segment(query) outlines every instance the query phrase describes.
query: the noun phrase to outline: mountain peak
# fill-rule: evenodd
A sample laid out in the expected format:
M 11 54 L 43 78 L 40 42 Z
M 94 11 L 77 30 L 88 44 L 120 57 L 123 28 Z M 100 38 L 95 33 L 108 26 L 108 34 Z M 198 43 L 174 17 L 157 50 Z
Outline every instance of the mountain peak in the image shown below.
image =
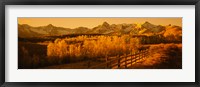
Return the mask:
M 20 27 L 27 28 L 25 29 L 32 27 L 30 25 L 26 24 L 18 24 L 18 27 Z
M 144 24 L 151 24 L 151 23 L 147 21 L 146 20 Z
M 51 24 L 46 25 L 49 27 L 53 27 L 53 25 Z
M 152 24 L 151 23 L 147 21 L 143 24 L 141 25 L 144 26 L 156 26 Z
M 106 26 L 106 27 L 110 25 L 106 22 L 103 22 L 102 26 Z

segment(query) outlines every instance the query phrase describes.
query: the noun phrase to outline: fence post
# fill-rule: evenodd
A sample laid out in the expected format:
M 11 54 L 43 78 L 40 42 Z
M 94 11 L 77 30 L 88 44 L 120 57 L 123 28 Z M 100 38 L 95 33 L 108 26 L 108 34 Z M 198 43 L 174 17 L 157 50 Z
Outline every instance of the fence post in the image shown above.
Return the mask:
M 141 59 L 145 58 L 144 57 L 144 50 L 141 50 L 141 55 L 142 55 Z
M 145 57 L 145 50 L 143 50 L 142 55 L 143 53 L 143 58 L 142 59 L 146 58 Z
M 149 54 L 149 49 L 147 49 L 147 57 L 149 57 L 150 53 Z
M 142 59 L 146 56 L 144 54 L 145 50 L 142 50 L 142 56 L 143 54 Z
M 144 55 L 146 59 L 146 55 L 147 49 L 145 49 L 145 55 Z
M 132 65 L 132 48 L 131 50 L 131 67 Z
M 88 69 L 90 66 L 90 61 L 88 61 Z
M 118 68 L 120 68 L 120 56 L 118 54 Z
M 140 60 L 144 59 L 143 58 L 143 50 L 141 50 L 141 59 Z
M 141 49 L 138 54 L 139 54 L 139 59 L 138 60 L 142 59 L 141 58 Z
M 139 52 L 139 61 L 141 58 L 141 49 Z
M 147 52 L 145 48 L 144 53 L 144 58 L 146 58 L 146 52 Z
M 109 67 L 108 63 L 109 65 L 108 61 L 108 58 L 106 54 L 106 68 L 110 68 Z
M 135 52 L 134 53 L 134 63 L 136 63 L 138 53 L 137 55 L 137 51 Z
M 150 53 L 149 54 L 149 49 L 147 49 L 147 57 L 149 57 Z
M 127 68 L 127 52 L 125 55 L 125 68 Z
M 145 52 L 145 56 L 147 59 L 148 55 L 148 49 L 146 49 Z

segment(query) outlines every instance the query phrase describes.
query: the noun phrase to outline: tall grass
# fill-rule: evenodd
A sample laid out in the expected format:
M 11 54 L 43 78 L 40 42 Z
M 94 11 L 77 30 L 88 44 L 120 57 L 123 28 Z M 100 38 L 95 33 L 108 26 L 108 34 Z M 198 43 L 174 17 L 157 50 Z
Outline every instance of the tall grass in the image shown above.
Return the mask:
M 149 59 L 145 61 L 144 65 L 146 65 L 145 69 L 146 68 L 156 68 L 161 69 L 159 68 L 166 69 L 181 69 L 182 67 L 182 44 L 177 44 L 171 43 L 169 44 L 160 44 L 155 46 L 151 46 L 150 48 L 150 52 L 151 54 L 149 55 L 153 56 Z

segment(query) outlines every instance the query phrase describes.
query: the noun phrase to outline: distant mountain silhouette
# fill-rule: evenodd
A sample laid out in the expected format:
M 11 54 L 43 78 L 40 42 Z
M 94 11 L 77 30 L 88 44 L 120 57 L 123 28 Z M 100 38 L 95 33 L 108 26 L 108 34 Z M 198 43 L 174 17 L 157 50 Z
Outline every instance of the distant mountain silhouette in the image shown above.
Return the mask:
M 105 34 L 110 33 L 108 32 L 113 32 L 113 31 L 110 26 L 107 22 L 104 22 L 103 24 L 93 28 L 91 32 L 92 33 Z
M 106 22 L 103 22 L 102 24 L 90 29 L 86 27 L 78 27 L 73 29 L 60 27 L 55 26 L 51 24 L 45 25 L 47 26 L 33 27 L 27 24 L 18 24 L 18 33 L 19 37 L 27 38 L 31 37 L 46 36 L 64 35 L 71 34 L 101 34 L 118 35 L 126 34 L 135 35 L 146 35 L 163 34 L 164 36 L 173 35 L 181 35 L 182 37 L 182 27 L 173 25 L 170 24 L 166 26 L 160 25 L 156 25 L 149 23 L 151 22 L 146 22 L 142 24 L 110 24 Z

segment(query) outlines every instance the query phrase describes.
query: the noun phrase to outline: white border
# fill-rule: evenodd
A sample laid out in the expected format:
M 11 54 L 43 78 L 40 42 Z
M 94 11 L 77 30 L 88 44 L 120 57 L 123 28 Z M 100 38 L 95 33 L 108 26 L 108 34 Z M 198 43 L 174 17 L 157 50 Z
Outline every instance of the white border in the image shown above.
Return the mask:
M 6 13 L 5 11 L 6 19 L 6 37 L 5 41 L 6 47 L 6 60 L 5 58 L 6 67 L 5 74 L 6 72 L 5 81 L 8 82 L 194 82 L 195 80 L 195 5 L 164 5 L 160 6 L 146 5 L 109 5 L 105 6 L 101 5 L 95 6 L 88 5 L 84 6 L 71 5 L 61 6 L 49 6 L 37 5 L 39 6 L 33 5 L 6 5 Z M 182 28 L 183 26 L 183 69 L 167 69 L 163 70 L 153 69 L 139 69 L 117 70 L 87 70 L 65 69 L 54 69 L 43 70 L 41 69 L 37 70 L 33 69 L 23 70 L 17 70 L 17 17 L 182 17 L 183 19 Z

